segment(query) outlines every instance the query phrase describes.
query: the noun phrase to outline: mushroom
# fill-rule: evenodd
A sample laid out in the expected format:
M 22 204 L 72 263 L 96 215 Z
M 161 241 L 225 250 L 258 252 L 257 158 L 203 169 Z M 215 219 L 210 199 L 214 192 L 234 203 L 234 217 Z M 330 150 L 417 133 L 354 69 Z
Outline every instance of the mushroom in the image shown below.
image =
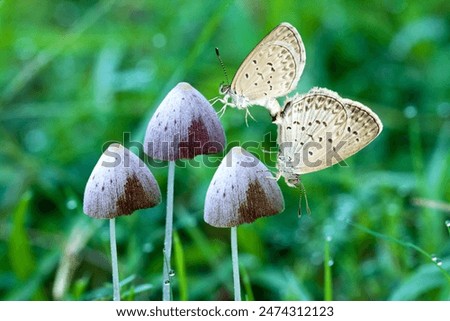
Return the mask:
M 284 200 L 280 189 L 275 178 L 263 163 L 250 153 L 240 147 L 233 147 L 222 161 L 214 175 L 206 194 L 204 213 L 205 222 L 215 227 L 226 228 L 231 226 L 231 244 L 235 301 L 241 301 L 238 258 L 237 235 L 237 226 L 246 223 L 251 223 L 262 217 L 274 215 L 284 210 Z
M 207 99 L 199 92 L 189 84 L 185 82 L 181 82 L 174 87 L 162 101 L 149 122 L 144 141 L 144 152 L 150 157 L 158 160 L 169 161 L 168 168 L 168 175 L 166 223 L 164 246 L 163 282 L 163 301 L 170 300 L 171 251 L 172 243 L 173 215 L 173 206 L 175 163 L 176 159 L 193 159 L 196 155 L 217 153 L 223 150 L 225 143 L 224 131 L 213 108 Z
M 91 217 L 99 219 L 110 219 L 110 239 L 113 279 L 113 299 L 120 302 L 120 293 L 115 233 L 115 218 L 124 215 L 131 215 L 135 210 L 153 207 L 160 203 L 161 199 L 161 195 L 159 187 L 153 175 L 140 158 L 118 143 L 112 143 L 100 157 L 91 174 L 85 188 L 83 206 L 84 213 Z

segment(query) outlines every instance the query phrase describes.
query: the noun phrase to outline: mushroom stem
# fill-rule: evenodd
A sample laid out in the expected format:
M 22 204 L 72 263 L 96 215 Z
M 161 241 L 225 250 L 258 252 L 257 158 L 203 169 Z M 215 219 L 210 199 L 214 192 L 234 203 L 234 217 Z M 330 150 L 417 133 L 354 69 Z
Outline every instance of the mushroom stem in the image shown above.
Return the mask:
M 172 243 L 173 221 L 173 210 L 174 188 L 175 161 L 169 161 L 168 168 L 167 198 L 166 217 L 165 235 L 164 246 L 163 279 L 163 283 L 162 287 L 163 293 L 163 301 L 171 301 L 171 283 L 170 279 L 171 269 L 171 255 Z
M 119 274 L 118 269 L 117 248 L 116 243 L 115 222 L 115 218 L 109 219 L 110 223 L 110 242 L 111 252 L 112 270 L 113 292 L 113 300 L 116 301 L 120 301 L 120 295 Z
M 241 301 L 240 275 L 239 272 L 238 252 L 237 235 L 237 227 L 235 226 L 231 228 L 231 240 L 232 262 L 233 270 L 234 292 L 234 300 L 237 301 Z

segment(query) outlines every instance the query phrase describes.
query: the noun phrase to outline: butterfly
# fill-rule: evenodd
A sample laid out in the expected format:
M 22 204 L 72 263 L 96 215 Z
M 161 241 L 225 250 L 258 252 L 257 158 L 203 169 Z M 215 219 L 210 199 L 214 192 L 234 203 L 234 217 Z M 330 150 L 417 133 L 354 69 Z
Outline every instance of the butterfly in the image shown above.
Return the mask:
M 287 185 L 293 187 L 300 185 L 300 175 L 317 171 L 331 166 L 350 157 L 365 147 L 379 135 L 383 127 L 379 118 L 371 109 L 356 101 L 342 98 L 336 93 L 328 89 L 315 87 L 306 94 L 295 96 L 286 100 L 283 110 L 278 117 L 278 156 L 277 160 L 278 178 L 283 176 Z
M 221 110 L 222 114 L 228 106 L 240 109 L 245 109 L 252 105 L 259 105 L 267 108 L 273 118 L 281 112 L 281 108 L 276 98 L 285 96 L 295 89 L 305 66 L 306 57 L 304 45 L 300 35 L 295 27 L 285 21 L 271 31 L 250 53 L 245 59 L 239 68 L 230 85 L 225 83 L 221 85 L 219 91 L 223 97 L 214 99 L 213 104 L 218 101 L 224 104 Z

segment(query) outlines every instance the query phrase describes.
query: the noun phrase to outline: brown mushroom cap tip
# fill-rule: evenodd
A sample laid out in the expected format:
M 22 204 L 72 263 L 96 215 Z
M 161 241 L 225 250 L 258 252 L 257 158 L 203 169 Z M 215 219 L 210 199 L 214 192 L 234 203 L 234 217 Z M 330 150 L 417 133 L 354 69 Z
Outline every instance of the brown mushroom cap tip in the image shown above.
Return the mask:
M 205 201 L 204 218 L 205 222 L 216 227 L 230 227 L 239 225 L 245 223 L 250 223 L 261 217 L 274 215 L 283 211 L 284 207 L 284 200 L 280 189 L 276 181 L 273 176 L 264 164 L 259 161 L 256 157 L 239 147 L 234 147 L 225 157 L 222 161 L 213 177 L 207 192 Z

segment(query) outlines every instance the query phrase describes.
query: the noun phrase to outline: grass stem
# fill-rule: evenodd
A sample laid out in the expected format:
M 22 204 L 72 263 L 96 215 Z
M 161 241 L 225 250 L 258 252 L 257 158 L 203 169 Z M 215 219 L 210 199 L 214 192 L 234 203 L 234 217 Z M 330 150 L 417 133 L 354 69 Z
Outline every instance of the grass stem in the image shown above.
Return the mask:
M 326 237 L 325 241 L 324 254 L 324 300 L 327 301 L 331 301 L 333 300 L 332 287 L 332 275 L 331 270 L 332 264 L 332 260 L 330 256 L 330 247 L 331 237 Z

